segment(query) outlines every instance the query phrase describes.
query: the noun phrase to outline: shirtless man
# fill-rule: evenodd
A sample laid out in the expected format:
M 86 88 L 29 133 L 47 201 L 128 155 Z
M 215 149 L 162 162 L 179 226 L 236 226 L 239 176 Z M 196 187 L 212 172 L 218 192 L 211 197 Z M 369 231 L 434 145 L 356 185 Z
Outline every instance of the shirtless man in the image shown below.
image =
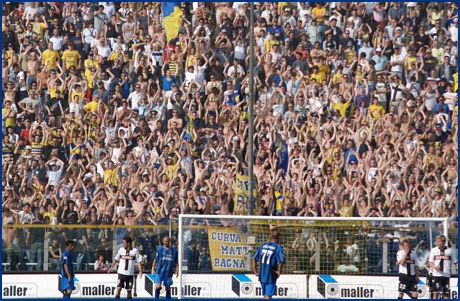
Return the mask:
M 13 243 L 14 237 L 15 239 L 16 228 L 11 228 L 5 227 L 6 225 L 15 224 L 18 220 L 18 213 L 6 206 L 2 208 L 3 220 L 2 237 L 6 245 L 7 261 L 8 263 L 12 261 L 14 244 Z
M 194 187 L 193 188 L 193 194 L 196 202 L 198 206 L 197 211 L 198 214 L 203 214 L 205 213 L 207 208 L 207 204 L 206 189 L 203 187 L 201 188 L 199 192 L 197 192 L 197 189 L 198 183 L 195 183 Z
M 39 75 L 39 70 L 41 59 L 41 55 L 37 57 L 37 54 L 34 52 L 32 52 L 28 61 L 27 60 L 28 74 L 28 86 L 33 81 L 37 81 L 38 73 Z M 25 54 L 26 55 L 33 49 L 31 45 L 28 45 L 30 46 L 26 49 Z
M 130 201 L 131 201 L 134 212 L 136 214 L 143 211 L 145 207 L 146 206 L 148 205 L 148 201 L 143 199 L 145 198 L 143 196 L 141 193 L 138 193 L 136 197 L 136 199 L 135 201 L 130 193 L 129 197 Z
M 200 182 L 200 184 L 203 180 L 205 171 L 207 171 L 209 167 L 210 162 L 207 163 L 205 167 L 205 163 L 202 161 L 195 160 L 194 164 L 195 170 L 195 178 L 196 182 Z
M 138 80 L 136 84 L 139 84 L 140 86 L 140 93 L 145 94 L 143 95 L 147 95 L 148 84 L 149 83 L 144 81 L 144 77 L 141 75 L 139 75 L 138 78 Z
M 2 82 L 8 82 L 10 75 L 10 71 L 9 73 L 10 68 L 8 67 L 8 63 L 6 59 L 2 59 Z
M 126 225 L 137 225 L 138 223 L 139 218 L 143 215 L 143 212 L 144 210 L 139 211 L 139 212 L 135 217 L 134 212 L 135 211 L 129 211 L 128 214 L 125 214 L 125 211 L 127 211 L 127 209 L 125 209 L 121 212 L 121 216 L 123 217 L 125 224 Z
M 173 110 L 173 116 L 172 118 L 168 120 L 168 130 L 170 130 L 174 128 L 181 129 L 183 128 L 183 121 L 182 119 L 178 117 L 178 112 L 177 110 Z M 175 127 L 173 126 L 175 122 Z
M 14 87 L 14 83 L 10 81 L 8 81 L 7 84 L 7 88 L 5 88 L 2 86 L 5 96 L 5 102 L 9 100 L 12 104 L 15 100 L 16 91 L 18 90 L 19 86 Z
M 309 191 L 307 198 L 307 204 L 311 204 L 310 203 L 313 205 L 313 209 L 318 215 L 318 198 L 315 194 L 315 190 L 314 188 L 310 188 Z
M 220 213 L 220 215 L 230 215 L 230 207 L 229 209 L 230 200 L 229 196 L 227 193 L 223 193 L 221 196 Z M 230 226 L 231 224 L 231 220 L 226 220 L 222 219 L 220 220 L 223 226 Z
M 219 24 L 223 24 L 223 16 L 224 14 L 233 22 L 237 13 L 236 9 L 233 8 L 231 2 L 228 2 L 226 3 L 227 7 L 223 6 L 221 12 L 222 12 L 218 21 Z
M 131 189 L 137 189 L 140 183 L 139 175 L 143 172 L 143 169 L 140 169 L 139 171 L 139 167 L 136 163 L 132 165 L 131 170 L 128 167 L 125 172 L 128 176 L 129 188 Z

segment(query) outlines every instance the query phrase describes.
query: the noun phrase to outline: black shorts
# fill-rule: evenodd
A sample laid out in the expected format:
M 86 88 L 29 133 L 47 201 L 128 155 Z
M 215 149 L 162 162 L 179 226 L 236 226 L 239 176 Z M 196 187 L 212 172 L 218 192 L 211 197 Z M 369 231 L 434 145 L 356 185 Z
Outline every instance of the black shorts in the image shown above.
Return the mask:
M 450 293 L 450 278 L 446 277 L 433 277 L 433 292 L 436 293 Z
M 426 280 L 426 283 L 429 288 L 430 292 L 432 292 L 433 288 L 433 277 L 431 273 L 428 273 Z
M 134 276 L 130 275 L 131 276 L 126 275 L 118 274 L 118 280 L 117 287 L 119 288 L 123 288 L 127 290 L 132 290 L 134 278 Z
M 399 282 L 398 291 L 401 293 L 408 293 L 417 292 L 417 286 L 416 277 L 414 276 L 409 276 L 405 274 L 399 274 Z

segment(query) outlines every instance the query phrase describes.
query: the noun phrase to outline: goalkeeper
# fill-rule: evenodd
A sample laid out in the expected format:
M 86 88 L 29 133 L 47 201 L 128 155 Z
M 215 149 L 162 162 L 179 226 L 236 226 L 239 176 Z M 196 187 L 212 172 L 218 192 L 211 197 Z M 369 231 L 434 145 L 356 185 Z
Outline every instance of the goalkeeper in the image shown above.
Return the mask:
M 171 299 L 171 285 L 173 284 L 172 275 L 175 274 L 178 278 L 178 253 L 177 249 L 171 246 L 169 237 L 164 237 L 163 241 L 163 245 L 157 249 L 156 256 L 153 262 L 151 274 L 155 276 L 154 281 L 156 286 L 155 291 L 155 299 L 159 299 L 160 295 L 161 288 L 161 284 L 164 283 L 166 290 L 166 299 Z

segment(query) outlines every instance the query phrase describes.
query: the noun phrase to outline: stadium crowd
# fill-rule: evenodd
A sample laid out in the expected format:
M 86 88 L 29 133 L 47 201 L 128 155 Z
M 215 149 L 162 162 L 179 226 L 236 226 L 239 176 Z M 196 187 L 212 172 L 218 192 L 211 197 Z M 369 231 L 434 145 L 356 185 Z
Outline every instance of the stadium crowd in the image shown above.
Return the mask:
M 3 224 L 167 225 L 181 213 L 200 214 L 247 214 L 246 197 L 235 195 L 235 174 L 247 175 L 248 157 L 254 155 L 257 183 L 256 214 L 269 216 L 406 217 L 450 217 L 452 228 L 457 226 L 457 181 L 458 75 L 457 64 L 458 30 L 458 9 L 455 2 L 415 3 L 265 2 L 255 3 L 255 26 L 251 29 L 249 3 L 180 3 L 181 17 L 177 36 L 167 41 L 164 29 L 161 3 L 63 2 L 3 4 L 2 27 L 2 83 L 3 97 L 2 120 L 2 200 Z M 85 263 L 97 262 L 107 270 L 105 260 L 113 258 L 112 249 L 105 246 L 114 232 L 120 242 L 127 233 L 148 251 L 152 244 L 160 245 L 162 232 L 154 230 L 81 228 L 64 230 L 53 227 L 49 252 L 51 266 L 57 267 L 60 241 L 73 238 L 79 242 L 77 270 Z M 30 269 L 43 270 L 43 242 L 48 234 L 38 228 L 22 229 L 3 227 L 3 251 L 8 250 L 6 261 L 32 262 Z M 254 93 L 254 154 L 248 154 L 248 103 L 250 88 Z M 254 32 L 255 86 L 249 87 L 250 30 Z M 199 258 L 209 253 L 200 249 Z

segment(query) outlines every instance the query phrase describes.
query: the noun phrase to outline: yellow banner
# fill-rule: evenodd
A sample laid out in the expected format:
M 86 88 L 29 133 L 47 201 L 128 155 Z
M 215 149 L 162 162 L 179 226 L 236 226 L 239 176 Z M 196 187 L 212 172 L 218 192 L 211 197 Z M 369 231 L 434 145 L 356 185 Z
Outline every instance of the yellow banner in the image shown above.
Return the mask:
M 225 228 L 217 227 L 210 227 L 208 230 L 208 238 L 213 271 L 247 271 L 247 258 L 248 246 L 246 242 L 248 238 L 241 231 L 240 227 Z
M 238 174 L 237 172 L 234 190 L 235 191 L 234 196 L 234 215 L 247 215 L 247 211 L 249 207 L 248 203 L 249 189 L 249 177 L 246 175 Z M 253 192 L 255 205 L 253 206 L 255 215 L 259 215 L 257 210 L 258 206 L 257 197 L 257 183 L 255 178 L 254 181 L 254 188 Z

